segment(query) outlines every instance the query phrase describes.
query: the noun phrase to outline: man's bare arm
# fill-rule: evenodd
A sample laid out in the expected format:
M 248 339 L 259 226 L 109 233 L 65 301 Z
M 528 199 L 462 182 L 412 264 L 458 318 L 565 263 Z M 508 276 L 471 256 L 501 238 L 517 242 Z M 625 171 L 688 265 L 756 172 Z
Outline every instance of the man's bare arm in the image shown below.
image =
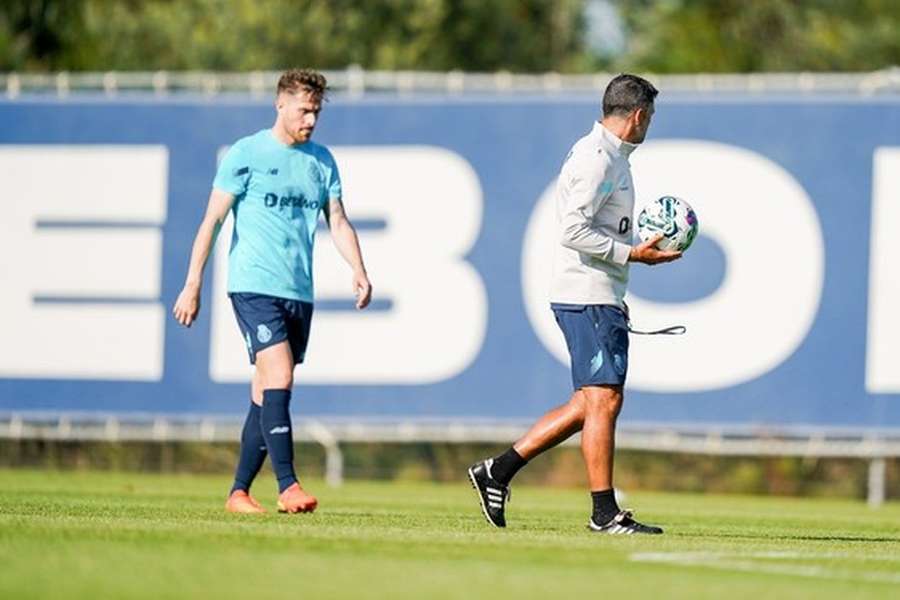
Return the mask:
M 334 242 L 339 252 L 352 269 L 352 290 L 357 299 L 356 304 L 357 309 L 363 309 L 370 303 L 372 292 L 372 287 L 367 275 L 360 248 L 357 233 L 347 217 L 340 199 L 332 197 L 326 207 L 325 215 Z
M 188 271 L 184 287 L 177 299 L 173 308 L 173 313 L 177 321 L 186 327 L 190 327 L 198 315 L 200 308 L 200 296 L 202 285 L 204 269 L 221 227 L 234 202 L 234 195 L 214 188 L 210 195 L 206 213 L 199 227 L 193 244 Z

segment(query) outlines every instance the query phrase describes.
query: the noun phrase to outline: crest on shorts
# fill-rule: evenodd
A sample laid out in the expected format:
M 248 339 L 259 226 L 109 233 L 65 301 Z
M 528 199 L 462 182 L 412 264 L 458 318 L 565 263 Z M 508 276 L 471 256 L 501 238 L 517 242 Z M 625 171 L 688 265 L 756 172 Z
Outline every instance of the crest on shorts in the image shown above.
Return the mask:
M 271 340 L 272 336 L 271 330 L 264 324 L 260 324 L 257 329 L 257 333 L 256 336 L 259 342 L 264 344 Z

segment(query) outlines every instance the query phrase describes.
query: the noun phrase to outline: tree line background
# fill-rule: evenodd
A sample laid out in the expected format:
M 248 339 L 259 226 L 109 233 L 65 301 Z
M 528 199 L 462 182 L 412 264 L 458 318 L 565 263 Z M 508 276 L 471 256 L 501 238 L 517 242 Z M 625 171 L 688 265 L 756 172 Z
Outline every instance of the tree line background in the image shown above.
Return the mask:
M 37 72 L 45 71 L 276 70 L 299 64 L 334 70 L 357 64 L 366 69 L 488 72 L 493 71 L 575 73 L 624 70 L 663 73 L 694 72 L 825 71 L 874 70 L 900 64 L 900 0 L 500 0 L 79 0 L 4 0 L 0 5 L 0 71 Z

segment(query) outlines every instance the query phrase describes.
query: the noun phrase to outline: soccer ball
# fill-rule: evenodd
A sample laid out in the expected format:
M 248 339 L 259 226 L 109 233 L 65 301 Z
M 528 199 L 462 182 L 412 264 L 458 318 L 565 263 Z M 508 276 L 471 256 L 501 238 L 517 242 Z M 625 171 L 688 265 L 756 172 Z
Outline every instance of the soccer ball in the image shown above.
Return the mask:
M 647 204 L 641 211 L 638 218 L 638 235 L 642 241 L 646 241 L 661 233 L 665 236 L 655 245 L 659 249 L 665 251 L 684 251 L 688 249 L 698 233 L 698 220 L 694 211 L 685 200 L 671 196 L 664 196 Z

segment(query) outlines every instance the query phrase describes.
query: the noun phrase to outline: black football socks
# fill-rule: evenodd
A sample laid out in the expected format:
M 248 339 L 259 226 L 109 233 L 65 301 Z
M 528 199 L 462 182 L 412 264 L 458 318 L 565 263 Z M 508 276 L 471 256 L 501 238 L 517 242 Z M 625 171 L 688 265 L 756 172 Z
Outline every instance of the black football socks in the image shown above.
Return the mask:
M 616 501 L 614 489 L 610 489 L 599 491 L 592 491 L 591 494 L 593 505 L 593 509 L 592 518 L 596 524 L 602 525 L 608 522 L 619 513 L 620 509 Z
M 508 485 L 517 472 L 528 463 L 527 461 L 518 454 L 515 449 L 511 447 L 507 451 L 493 459 L 493 463 L 490 468 L 490 474 L 493 479 L 504 485 Z
M 293 465 L 293 444 L 291 422 L 289 410 L 291 391 L 286 389 L 268 389 L 263 391 L 263 403 L 261 413 L 261 428 L 272 466 L 278 481 L 279 492 L 282 492 L 297 481 Z
M 241 438 L 240 455 L 235 477 L 235 481 L 231 491 L 232 493 L 237 490 L 249 491 L 251 485 L 259 471 L 265 459 L 267 452 L 265 440 L 263 436 L 260 421 L 261 407 L 251 401 L 249 410 L 243 428 Z

